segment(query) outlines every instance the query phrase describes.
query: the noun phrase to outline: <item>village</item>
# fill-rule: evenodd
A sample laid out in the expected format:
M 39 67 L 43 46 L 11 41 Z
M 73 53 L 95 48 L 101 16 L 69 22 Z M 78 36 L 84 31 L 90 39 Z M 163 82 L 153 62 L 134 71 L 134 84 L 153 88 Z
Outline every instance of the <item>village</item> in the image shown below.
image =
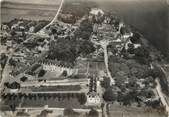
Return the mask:
M 34 117 L 47 117 L 47 115 L 58 117 L 111 117 L 114 113 L 113 109 L 122 109 L 123 107 L 132 108 L 149 112 L 151 111 L 152 117 L 157 114 L 158 117 L 166 117 L 167 113 L 164 106 L 161 102 L 160 97 L 156 89 L 158 82 L 156 82 L 157 78 L 162 76 L 160 70 L 156 68 L 154 60 L 155 62 L 158 58 L 152 58 L 150 53 L 142 40 L 143 38 L 141 34 L 134 30 L 117 17 L 98 8 L 91 8 L 89 12 L 78 18 L 70 14 L 61 13 L 58 20 L 48 27 L 49 21 L 34 21 L 22 19 L 15 19 L 1 25 L 1 42 L 2 47 L 1 58 L 1 101 L 0 99 L 1 110 L 6 111 L 10 111 L 16 116 L 30 116 L 31 110 L 34 109 L 40 111 L 40 114 Z M 71 17 L 72 20 L 65 21 Z

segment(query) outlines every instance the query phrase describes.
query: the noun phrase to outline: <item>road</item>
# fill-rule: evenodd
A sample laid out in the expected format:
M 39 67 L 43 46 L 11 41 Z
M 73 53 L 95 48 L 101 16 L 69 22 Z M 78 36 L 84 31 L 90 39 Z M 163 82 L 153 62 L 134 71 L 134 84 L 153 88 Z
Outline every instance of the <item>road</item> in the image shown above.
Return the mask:
M 108 64 L 109 62 L 108 59 L 109 61 L 108 56 L 108 52 L 107 47 L 110 43 L 112 41 L 106 40 L 102 40 L 99 42 L 93 41 L 92 39 L 92 42 L 96 45 L 100 45 L 102 47 L 104 54 L 104 61 L 106 69 L 107 74 L 110 79 L 111 84 L 114 85 L 115 83 L 115 81 L 111 75 L 111 73 L 109 69 L 109 65 Z
M 111 84 L 115 84 L 115 81 L 112 77 L 109 69 L 108 60 L 109 60 L 108 57 L 108 53 L 107 46 L 108 46 L 110 42 L 108 41 L 101 41 L 100 44 L 102 46 L 104 54 L 104 61 L 106 68 L 107 73 L 109 78 L 110 78 Z
M 167 114 L 168 117 L 169 117 L 169 106 L 167 102 L 163 93 L 162 94 L 162 90 L 158 79 L 156 79 L 157 87 L 156 85 L 156 90 L 160 98 L 161 102 L 163 105 L 164 106 L 165 106 Z
M 63 5 L 64 1 L 65 0 L 61 0 L 61 2 L 58 10 L 55 16 L 51 22 L 42 29 L 42 30 L 47 29 L 45 28 L 51 25 L 55 22 L 56 22 L 59 14 Z
M 104 105 L 103 110 L 104 117 L 108 117 L 107 110 L 107 103 L 105 101 Z
M 159 80 L 161 79 L 156 79 L 155 82 L 157 83 L 156 90 L 158 94 L 158 95 L 160 98 L 162 104 L 166 109 L 167 116 L 169 117 L 169 107 L 168 102 L 165 97 L 165 95 L 162 90 L 161 88 L 160 81 Z M 158 63 L 154 63 L 154 67 L 152 68 L 157 67 L 164 73 L 166 78 L 169 78 L 169 76 L 167 76 L 167 74 L 163 67 Z

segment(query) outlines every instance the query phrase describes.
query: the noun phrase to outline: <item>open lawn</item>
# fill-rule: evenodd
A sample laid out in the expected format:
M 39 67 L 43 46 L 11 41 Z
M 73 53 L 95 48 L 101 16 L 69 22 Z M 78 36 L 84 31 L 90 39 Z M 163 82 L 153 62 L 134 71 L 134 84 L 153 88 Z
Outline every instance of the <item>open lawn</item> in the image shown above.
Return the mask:
M 31 87 L 30 89 L 34 92 L 45 91 L 43 92 L 47 91 L 45 92 L 52 91 L 79 91 L 81 89 L 80 85 L 71 85 L 65 86 L 61 85 L 63 86 L 51 86 L 45 87 L 47 86 L 43 87 L 44 86 L 38 87 Z

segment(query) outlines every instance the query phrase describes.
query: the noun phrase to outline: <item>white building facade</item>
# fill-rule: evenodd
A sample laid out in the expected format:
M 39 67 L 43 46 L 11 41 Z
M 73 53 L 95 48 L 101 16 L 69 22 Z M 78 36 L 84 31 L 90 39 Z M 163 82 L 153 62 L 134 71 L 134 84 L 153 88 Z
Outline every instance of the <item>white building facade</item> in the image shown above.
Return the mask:
M 50 72 L 55 72 L 61 74 L 64 72 L 67 72 L 67 76 L 76 75 L 78 73 L 78 69 L 71 67 L 58 64 L 47 62 L 41 62 L 43 69 Z

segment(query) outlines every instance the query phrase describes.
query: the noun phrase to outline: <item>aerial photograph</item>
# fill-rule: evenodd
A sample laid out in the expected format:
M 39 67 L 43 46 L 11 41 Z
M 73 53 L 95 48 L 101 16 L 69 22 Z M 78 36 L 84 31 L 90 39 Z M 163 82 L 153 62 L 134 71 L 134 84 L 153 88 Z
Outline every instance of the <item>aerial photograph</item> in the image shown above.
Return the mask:
M 169 0 L 0 0 L 0 80 L 0 117 L 169 117 Z

